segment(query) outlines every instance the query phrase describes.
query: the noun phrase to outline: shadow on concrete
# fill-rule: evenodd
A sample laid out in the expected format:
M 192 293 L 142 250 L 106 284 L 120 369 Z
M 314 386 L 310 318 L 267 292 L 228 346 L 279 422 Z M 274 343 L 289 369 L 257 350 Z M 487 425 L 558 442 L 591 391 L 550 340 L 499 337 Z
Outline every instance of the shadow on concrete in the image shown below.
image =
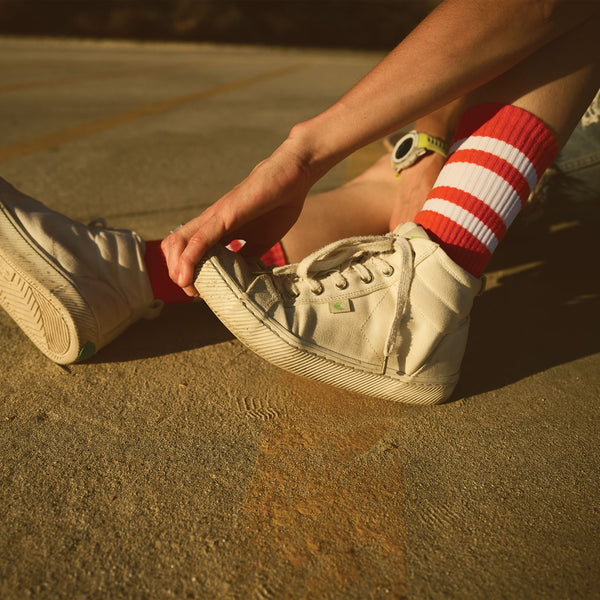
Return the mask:
M 234 337 L 217 318 L 203 301 L 165 306 L 159 318 L 152 320 L 140 320 L 86 363 L 101 363 L 124 362 L 166 355 L 213 345 L 234 339 Z
M 469 396 L 499 388 L 549 368 L 600 352 L 600 279 L 598 275 L 600 208 L 599 203 L 549 207 L 541 219 L 533 224 L 516 226 L 509 234 L 493 259 L 488 270 L 492 274 L 491 289 L 477 299 L 472 315 L 472 326 L 461 378 L 455 397 Z

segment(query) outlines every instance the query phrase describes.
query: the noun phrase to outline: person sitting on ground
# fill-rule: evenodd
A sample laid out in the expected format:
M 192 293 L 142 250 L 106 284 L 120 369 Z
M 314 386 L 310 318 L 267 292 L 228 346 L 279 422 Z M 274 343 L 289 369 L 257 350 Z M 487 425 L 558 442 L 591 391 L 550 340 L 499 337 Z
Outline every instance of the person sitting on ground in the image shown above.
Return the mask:
M 546 169 L 551 165 L 598 90 L 600 79 L 599 48 L 595 40 L 599 10 L 594 2 L 508 0 L 501 4 L 494 1 L 445 0 L 390 54 L 331 108 L 292 129 L 288 138 L 241 183 L 196 218 L 173 231 L 163 242 L 144 242 L 133 232 L 82 226 L 22 195 L 5 182 L 0 190 L 0 303 L 44 354 L 61 364 L 87 358 L 142 316 L 156 316 L 162 302 L 201 296 L 238 338 L 272 363 L 324 382 L 382 398 L 430 404 L 447 400 L 456 384 L 465 346 L 473 298 L 481 291 L 481 275 L 489 259 Z M 417 131 L 429 135 L 430 151 L 408 167 L 420 135 L 394 150 L 399 179 L 380 161 L 352 183 L 306 201 L 310 188 L 323 174 L 354 151 L 415 121 Z M 280 265 L 270 271 L 250 258 L 266 253 L 265 260 Z

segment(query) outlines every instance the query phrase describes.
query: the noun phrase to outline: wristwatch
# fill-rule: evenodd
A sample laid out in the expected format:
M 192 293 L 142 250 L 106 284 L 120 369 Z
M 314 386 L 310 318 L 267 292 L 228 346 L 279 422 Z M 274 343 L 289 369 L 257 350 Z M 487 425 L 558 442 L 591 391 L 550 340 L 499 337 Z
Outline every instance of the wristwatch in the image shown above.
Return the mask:
M 445 157 L 448 157 L 449 147 L 443 139 L 425 133 L 412 130 L 397 141 L 392 152 L 392 164 L 394 169 L 398 174 L 404 169 L 414 164 L 420 157 L 429 152 L 435 152 Z

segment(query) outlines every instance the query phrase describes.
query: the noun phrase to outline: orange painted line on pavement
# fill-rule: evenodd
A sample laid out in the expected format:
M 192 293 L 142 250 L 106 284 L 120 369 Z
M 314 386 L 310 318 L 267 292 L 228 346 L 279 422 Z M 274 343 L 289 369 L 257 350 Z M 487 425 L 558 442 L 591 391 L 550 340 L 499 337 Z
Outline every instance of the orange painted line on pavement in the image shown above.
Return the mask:
M 212 97 L 272 79 L 293 73 L 309 65 L 302 63 L 248 77 L 207 89 L 136 108 L 125 112 L 89 122 L 36 138 L 0 147 L 0 162 L 11 160 L 38 152 L 127 124 L 143 118 L 166 112 L 201 99 Z
M 277 407 L 266 413 L 267 402 L 260 402 L 263 415 L 269 414 L 255 468 L 245 499 L 238 512 L 234 540 L 240 551 L 238 564 L 234 565 L 234 589 L 242 588 L 242 597 L 308 597 L 323 598 L 338 597 L 340 590 L 357 590 L 358 597 L 370 597 L 364 581 L 373 589 L 390 590 L 389 598 L 406 598 L 406 578 L 402 483 L 403 470 L 400 451 L 389 438 L 403 409 L 400 404 L 384 405 L 377 401 L 283 373 L 274 374 L 276 383 L 294 392 L 287 406 L 290 411 L 284 418 L 277 418 Z M 255 418 L 254 410 L 248 410 L 248 417 Z
M 118 78 L 162 71 L 166 69 L 173 69 L 173 65 L 162 65 L 138 69 L 132 69 L 109 72 L 91 73 L 61 77 L 45 80 L 28 81 L 11 84 L 0 85 L 0 93 L 8 93 L 16 91 L 48 87 L 54 87 L 66 84 L 83 82 L 92 80 L 96 80 Z

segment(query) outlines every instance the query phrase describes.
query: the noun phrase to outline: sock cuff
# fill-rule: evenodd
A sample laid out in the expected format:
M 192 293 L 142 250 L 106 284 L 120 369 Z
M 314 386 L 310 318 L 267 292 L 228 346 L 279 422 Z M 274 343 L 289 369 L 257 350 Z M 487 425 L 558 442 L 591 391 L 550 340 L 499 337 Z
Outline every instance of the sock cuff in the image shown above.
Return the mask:
M 539 180 L 544 171 L 554 162 L 558 153 L 557 145 L 553 135 L 543 121 L 531 113 L 519 107 L 495 103 L 476 105 L 465 112 L 458 123 L 450 154 L 471 148 L 486 151 L 502 156 L 503 153 L 498 151 L 499 147 L 514 147 L 511 161 L 518 169 L 523 161 L 529 161 L 535 170 L 535 181 Z M 461 156 L 455 156 L 453 160 L 458 160 Z
M 426 230 L 431 240 L 439 244 L 450 258 L 473 276 L 478 277 L 482 274 L 491 257 L 493 251 L 480 240 L 469 228 L 469 224 L 460 225 L 453 219 L 432 210 L 423 210 L 415 217 L 415 222 Z
M 544 172 L 553 162 L 557 154 L 557 145 L 551 132 L 539 118 L 525 110 L 511 105 L 495 104 L 483 104 L 467 109 L 459 121 L 448 159 L 415 222 L 423 226 L 455 262 L 475 276 L 480 275 L 497 246 Z

